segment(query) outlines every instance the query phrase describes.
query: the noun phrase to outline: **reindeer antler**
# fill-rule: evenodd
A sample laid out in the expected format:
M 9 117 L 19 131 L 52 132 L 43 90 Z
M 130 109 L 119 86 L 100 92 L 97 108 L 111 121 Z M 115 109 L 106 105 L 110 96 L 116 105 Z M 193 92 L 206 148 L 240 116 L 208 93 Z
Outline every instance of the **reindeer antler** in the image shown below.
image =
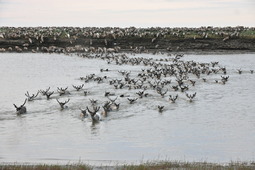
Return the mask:
M 45 90 L 38 90 L 43 94 L 41 95 L 46 95 L 46 93 L 50 90 L 50 86 L 49 88 L 44 91 Z
M 118 96 L 117 95 L 115 99 L 111 99 L 111 98 L 107 96 L 108 99 L 113 103 L 117 100 Z
M 26 98 L 24 102 L 21 106 L 22 107 L 26 104 L 27 100 Z

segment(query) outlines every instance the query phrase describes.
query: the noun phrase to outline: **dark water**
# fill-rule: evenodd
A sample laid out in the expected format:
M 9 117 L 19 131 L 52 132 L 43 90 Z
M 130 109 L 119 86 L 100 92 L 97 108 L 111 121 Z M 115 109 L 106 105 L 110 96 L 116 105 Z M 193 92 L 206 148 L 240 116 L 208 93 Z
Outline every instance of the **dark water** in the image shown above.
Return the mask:
M 119 66 L 112 64 L 108 65 L 105 61 L 98 59 L 86 59 L 75 56 L 69 56 L 53 54 L 7 54 L 0 54 L 0 96 L 0 162 L 63 163 L 80 161 L 95 164 L 107 164 L 115 162 L 139 162 L 149 160 L 163 160 L 198 161 L 218 162 L 241 161 L 254 161 L 255 155 L 255 98 L 255 74 L 251 74 L 248 70 L 255 69 L 255 54 L 207 55 L 187 55 L 181 59 L 203 62 L 219 61 L 221 66 L 226 66 L 230 80 L 224 85 L 215 83 L 214 79 L 220 79 L 221 74 L 206 76 L 208 82 L 203 82 L 201 78 L 196 82 L 196 86 L 190 88 L 189 92 L 198 92 L 195 101 L 191 103 L 187 101 L 186 95 L 178 91 L 179 97 L 175 104 L 169 102 L 168 97 L 162 98 L 152 90 L 148 90 L 152 95 L 147 98 L 142 98 L 132 105 L 129 104 L 126 98 L 118 98 L 116 102 L 121 103 L 119 111 L 110 112 L 108 117 L 104 117 L 98 124 L 93 125 L 90 119 L 81 119 L 79 108 L 84 108 L 90 104 L 89 99 L 97 99 L 100 106 L 108 99 L 104 97 L 104 91 L 110 91 L 118 95 L 122 93 L 135 97 L 138 90 L 129 91 L 128 89 L 116 90 L 105 80 L 100 85 L 95 82 L 86 83 L 83 89 L 89 91 L 88 97 L 83 95 L 83 91 L 78 92 L 71 86 L 85 83 L 78 78 L 93 73 L 99 76 L 107 76 L 113 78 L 121 78 L 118 70 L 130 70 L 133 77 L 145 66 L 135 66 L 125 65 Z M 39 95 L 37 99 L 26 104 L 28 113 L 17 117 L 13 103 L 20 105 L 24 102 L 26 90 L 34 94 L 40 89 L 45 89 L 49 87 L 56 92 L 51 100 L 46 100 L 45 96 Z M 60 98 L 56 91 L 58 87 L 67 87 L 71 94 Z M 68 109 L 61 111 L 56 99 L 63 101 L 69 98 Z M 162 55 L 157 56 L 142 54 L 138 57 L 170 58 Z M 157 105 L 165 105 L 165 111 L 160 114 L 157 110 Z M 108 68 L 110 72 L 100 72 L 100 68 Z M 169 88 L 168 95 L 177 93 Z M 243 70 L 242 74 L 236 73 L 239 68 Z

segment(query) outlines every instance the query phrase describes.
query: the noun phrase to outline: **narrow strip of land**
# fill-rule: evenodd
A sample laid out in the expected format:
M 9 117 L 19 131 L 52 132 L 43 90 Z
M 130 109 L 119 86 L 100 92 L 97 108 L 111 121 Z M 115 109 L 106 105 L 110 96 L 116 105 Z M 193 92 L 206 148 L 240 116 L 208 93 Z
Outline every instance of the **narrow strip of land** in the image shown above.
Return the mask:
M 253 28 L 239 26 L 237 27 L 211 27 L 189 28 L 139 28 L 131 27 L 127 28 L 109 27 L 102 28 L 92 27 L 81 28 L 77 27 L 0 27 L 0 52 L 55 52 L 59 53 L 80 52 L 99 52 L 97 53 L 109 52 L 130 51 L 140 53 L 140 52 L 157 51 L 168 51 L 173 52 L 184 51 L 203 51 L 207 52 L 222 51 L 238 51 L 255 52 L 255 28 Z

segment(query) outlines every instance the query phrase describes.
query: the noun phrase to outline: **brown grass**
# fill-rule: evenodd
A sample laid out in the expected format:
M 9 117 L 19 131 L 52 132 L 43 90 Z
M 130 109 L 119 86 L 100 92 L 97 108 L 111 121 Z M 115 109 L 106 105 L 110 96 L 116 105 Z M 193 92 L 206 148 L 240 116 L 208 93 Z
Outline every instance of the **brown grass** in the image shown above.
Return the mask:
M 111 167 L 105 166 L 97 166 L 95 167 L 88 165 L 80 163 L 76 164 L 64 165 L 49 165 L 45 164 L 41 165 L 32 165 L 18 164 L 14 164 L 0 165 L 0 170 L 89 170 L 93 169 L 102 170 L 152 170 L 254 170 L 255 168 L 255 162 L 232 162 L 226 165 L 213 163 L 201 162 L 195 162 L 191 163 L 187 162 L 182 162 L 174 161 L 176 162 L 166 161 L 163 161 L 159 162 L 150 162 L 142 164 L 136 165 L 123 165 L 109 166 Z

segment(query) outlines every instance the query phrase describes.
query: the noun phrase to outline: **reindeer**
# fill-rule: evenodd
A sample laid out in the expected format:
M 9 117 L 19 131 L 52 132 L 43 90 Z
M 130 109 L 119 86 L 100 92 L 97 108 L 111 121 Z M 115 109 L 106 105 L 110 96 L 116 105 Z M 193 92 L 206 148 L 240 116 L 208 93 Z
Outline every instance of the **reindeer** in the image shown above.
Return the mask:
M 181 90 L 181 92 L 187 91 L 189 88 L 189 86 L 187 85 L 183 85 L 185 86 L 180 86 Z
M 42 95 L 46 95 L 46 93 L 50 90 L 50 86 L 48 89 L 44 90 L 40 90 L 40 92 Z
M 38 90 L 37 94 L 32 94 L 31 96 L 27 90 L 27 93 L 25 93 L 26 98 L 27 96 L 28 101 L 32 101 L 38 96 L 39 92 Z
M 70 100 L 69 98 L 67 101 L 63 102 L 61 102 L 57 99 L 56 99 L 59 104 L 62 110 L 63 109 L 68 107 L 64 105 L 67 104 Z M 64 108 L 64 106 L 65 106 L 65 107 Z
M 140 91 L 136 93 L 140 98 L 143 98 L 144 93 L 144 89 L 143 91 Z
M 242 74 L 242 72 L 241 68 L 236 70 L 239 72 L 237 73 Z
M 111 99 L 110 97 L 106 97 L 112 102 L 110 103 L 115 103 L 116 99 L 117 101 L 118 96 L 117 95 L 115 99 Z
M 130 104 L 132 104 L 139 98 L 134 98 L 130 99 L 132 98 L 126 98 L 129 100 Z
M 84 91 L 84 95 L 87 96 L 89 92 L 88 91 Z
M 164 106 L 162 106 L 158 105 L 158 110 L 161 114 L 163 112 Z
M 215 67 L 216 64 L 217 66 L 219 62 L 211 62 L 213 68 L 214 67 Z
M 167 88 L 165 92 L 162 91 L 162 88 L 159 88 L 157 91 L 157 93 L 161 95 L 162 99 L 168 91 L 168 90 Z
M 192 80 L 188 80 L 191 82 L 192 86 L 195 86 L 196 81 Z
M 76 91 L 79 91 L 83 88 L 84 84 L 80 85 L 77 86 L 73 85 L 72 85 L 74 89 L 75 87 Z
M 254 70 L 250 70 L 250 73 L 253 74 L 254 72 Z
M 86 107 L 88 112 L 89 112 L 90 115 L 93 123 L 97 122 L 101 120 L 101 116 L 102 115 L 98 114 L 98 112 L 100 108 L 101 107 L 93 107 L 93 111 L 91 110 L 87 107 Z
M 25 106 L 27 99 L 25 99 L 24 103 L 20 106 L 18 107 L 14 104 L 13 104 L 16 109 L 16 114 L 19 115 L 26 113 L 26 111 L 27 111 Z
M 91 103 L 92 106 L 96 105 L 97 101 L 98 100 L 90 99 L 89 99 Z
M 178 93 L 176 96 L 169 95 L 170 98 L 169 99 L 172 103 L 176 103 L 174 102 L 176 101 L 178 97 Z
M 178 85 L 174 86 L 171 87 L 176 91 L 180 90 L 179 89 Z
M 54 91 L 50 92 L 46 92 L 45 94 L 47 98 L 47 100 L 49 100 L 51 95 L 54 94 Z
M 88 117 L 88 114 L 86 109 L 83 109 L 79 108 L 81 112 L 80 115 L 80 116 L 84 118 Z
M 114 95 L 114 93 L 106 92 L 105 93 L 105 97 L 112 96 Z
M 69 94 L 71 93 L 67 91 L 68 87 L 65 88 L 61 88 L 57 87 L 58 90 L 57 90 L 60 96 L 64 95 L 65 94 Z
M 195 93 L 191 94 L 186 93 L 187 98 L 189 98 L 189 101 L 192 102 L 196 95 L 196 91 Z
M 221 80 L 224 85 L 228 80 L 229 78 L 229 76 L 221 76 L 222 79 Z
M 107 116 L 109 111 L 111 111 L 110 105 L 111 107 L 111 103 L 112 102 L 108 101 L 102 106 L 103 108 L 103 112 L 101 114 L 106 117 Z

